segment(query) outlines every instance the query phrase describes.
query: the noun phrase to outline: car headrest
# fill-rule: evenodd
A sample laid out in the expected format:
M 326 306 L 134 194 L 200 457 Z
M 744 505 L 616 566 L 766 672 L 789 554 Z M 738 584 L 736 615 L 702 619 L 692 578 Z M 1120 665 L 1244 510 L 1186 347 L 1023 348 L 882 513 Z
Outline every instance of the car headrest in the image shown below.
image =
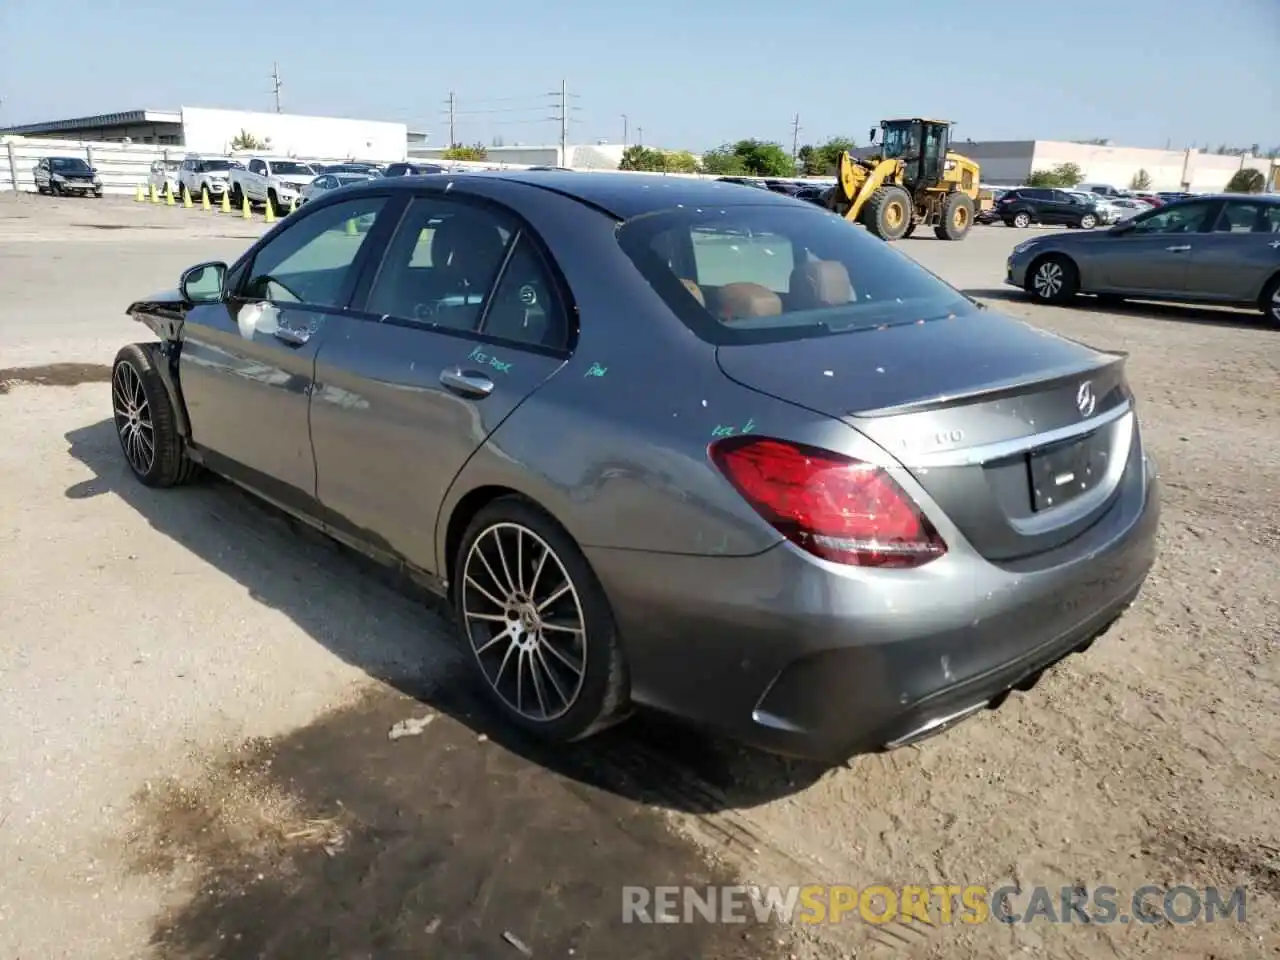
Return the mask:
M 691 295 L 697 300 L 699 304 L 705 307 L 706 303 L 704 294 L 698 284 L 689 279 L 682 278 L 681 282 Z
M 728 321 L 753 317 L 776 316 L 782 314 L 782 302 L 778 294 L 759 284 L 747 282 L 732 282 L 720 288 L 717 300 L 721 319 Z
M 841 262 L 829 260 L 815 260 L 798 266 L 792 272 L 789 285 L 791 304 L 795 309 L 810 309 L 840 305 L 851 302 L 854 298 L 854 292 L 847 269 Z
M 437 267 L 448 265 L 455 251 L 464 250 L 467 261 L 471 263 L 492 261 L 495 268 L 500 260 L 505 246 L 501 234 L 496 225 L 485 223 L 465 214 L 450 216 L 434 228 L 431 240 L 431 250 L 432 264 Z

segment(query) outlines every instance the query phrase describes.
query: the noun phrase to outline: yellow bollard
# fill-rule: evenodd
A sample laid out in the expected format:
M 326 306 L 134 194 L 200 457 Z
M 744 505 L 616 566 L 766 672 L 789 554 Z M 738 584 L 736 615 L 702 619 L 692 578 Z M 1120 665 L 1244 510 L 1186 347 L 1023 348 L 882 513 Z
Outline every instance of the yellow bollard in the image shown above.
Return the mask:
M 209 192 L 206 186 L 202 186 L 202 196 L 201 205 L 203 210 L 208 211 L 212 209 Z
M 346 234 L 350 236 L 354 236 L 358 234 L 356 222 L 353 218 L 346 221 Z
M 271 198 L 268 196 L 265 202 L 265 222 L 272 223 L 276 221 L 276 216 Z
M 230 199 L 230 194 L 229 190 L 224 190 L 221 203 L 221 212 L 230 214 L 231 210 Z
M 154 183 L 149 184 L 149 199 L 152 204 L 158 204 L 159 200 L 158 196 L 157 189 Z
M 188 189 L 184 184 L 182 187 L 182 203 L 183 207 L 189 209 L 193 207 L 193 203 Z
M 146 198 L 143 185 L 139 184 L 136 189 L 135 198 L 135 202 L 145 202 Z
M 252 219 L 252 212 L 250 202 L 247 194 L 243 196 L 242 209 L 242 217 L 245 219 Z
M 169 183 L 166 183 L 166 192 L 165 190 L 166 197 L 165 202 L 167 206 L 175 206 L 175 200 L 172 187 Z
M 298 199 L 295 195 L 291 200 L 290 204 L 289 213 L 291 215 L 297 211 L 298 205 Z

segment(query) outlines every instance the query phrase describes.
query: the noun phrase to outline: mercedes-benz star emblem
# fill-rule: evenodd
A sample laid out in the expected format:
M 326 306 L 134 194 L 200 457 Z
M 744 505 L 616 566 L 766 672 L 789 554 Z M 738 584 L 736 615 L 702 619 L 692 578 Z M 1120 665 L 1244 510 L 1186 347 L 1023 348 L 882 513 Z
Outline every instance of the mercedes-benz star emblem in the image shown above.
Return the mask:
M 1077 407 L 1082 417 L 1086 419 L 1092 415 L 1096 406 L 1096 397 L 1094 393 L 1091 381 L 1084 381 L 1078 388 L 1076 396 L 1076 401 Z
M 526 306 L 534 306 L 537 302 L 537 293 L 533 286 L 526 284 L 519 289 L 519 298 L 521 303 Z

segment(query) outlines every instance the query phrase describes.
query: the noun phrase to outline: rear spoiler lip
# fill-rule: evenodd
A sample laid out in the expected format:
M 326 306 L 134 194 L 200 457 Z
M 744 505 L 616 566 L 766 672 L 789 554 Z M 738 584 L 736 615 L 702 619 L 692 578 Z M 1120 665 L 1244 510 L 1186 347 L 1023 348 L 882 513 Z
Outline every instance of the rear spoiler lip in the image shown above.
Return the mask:
M 1100 355 L 1096 362 L 1073 365 L 1049 371 L 1047 375 L 1043 372 L 986 384 L 958 393 L 930 396 L 886 407 L 846 412 L 845 416 L 854 419 L 873 419 L 925 412 L 947 407 L 963 406 L 994 401 L 1019 394 L 1032 385 L 1048 390 L 1064 385 L 1069 381 L 1125 364 L 1128 356 L 1128 351 L 1097 351 Z

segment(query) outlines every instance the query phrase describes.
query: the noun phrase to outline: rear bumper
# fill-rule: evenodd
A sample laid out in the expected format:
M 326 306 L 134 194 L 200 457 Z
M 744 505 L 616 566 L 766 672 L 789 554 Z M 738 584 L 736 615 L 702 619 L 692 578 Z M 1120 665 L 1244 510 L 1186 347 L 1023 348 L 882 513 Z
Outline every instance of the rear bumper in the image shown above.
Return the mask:
M 694 557 L 592 549 L 588 555 L 612 602 L 630 662 L 634 700 L 771 751 L 838 763 L 857 752 L 910 742 L 996 700 L 1103 632 L 1137 596 L 1155 558 L 1159 500 L 1154 468 L 1149 466 L 1140 496 L 1118 498 L 1096 524 L 1070 544 L 1072 558 L 1042 569 L 996 566 L 959 547 L 940 560 L 914 571 L 867 571 L 836 568 L 783 543 L 755 557 Z

